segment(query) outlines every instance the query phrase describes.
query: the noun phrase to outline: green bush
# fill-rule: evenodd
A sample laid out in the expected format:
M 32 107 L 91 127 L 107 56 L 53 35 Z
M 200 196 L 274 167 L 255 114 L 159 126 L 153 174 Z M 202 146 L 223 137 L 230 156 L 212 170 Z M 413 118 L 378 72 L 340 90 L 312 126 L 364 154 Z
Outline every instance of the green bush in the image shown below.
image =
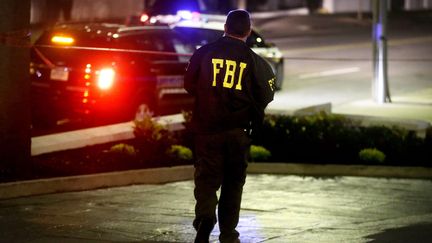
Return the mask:
M 167 150 L 167 154 L 172 158 L 175 160 L 187 161 L 191 161 L 193 159 L 193 155 L 192 151 L 188 148 L 184 146 L 180 145 L 171 145 L 171 147 Z
M 181 112 L 184 119 L 184 123 L 183 123 L 185 126 L 186 128 L 192 121 L 192 111 L 184 110 L 181 111 Z
M 385 162 L 390 165 L 410 165 L 432 166 L 430 159 L 432 155 L 432 128 L 428 128 L 426 138 L 419 138 L 415 132 L 400 127 L 374 126 L 362 126 L 361 121 L 351 119 L 346 116 L 322 112 L 317 114 L 304 116 L 276 115 L 266 115 L 261 131 L 254 132 L 254 144 L 265 148 L 271 152 L 271 160 L 275 162 L 324 163 L 349 164 L 365 162 L 359 158 L 359 151 L 365 148 L 375 148 L 382 152 L 386 155 Z M 184 112 L 185 128 L 189 127 L 191 114 Z M 189 147 L 193 139 L 183 139 Z M 251 161 L 265 160 L 255 158 L 251 155 Z
M 262 146 L 252 145 L 250 149 L 250 159 L 255 162 L 258 161 L 260 162 L 267 161 L 271 158 L 271 152 Z
M 149 117 L 144 117 L 143 119 L 134 121 L 134 133 L 136 137 L 141 139 L 147 142 L 158 142 L 164 139 L 170 138 L 170 134 L 171 135 L 166 127 L 156 122 L 152 117 L 148 116 Z
M 255 142 L 269 149 L 272 153 L 272 158 L 276 161 L 319 162 L 329 162 L 342 161 L 348 156 L 357 155 L 358 149 L 350 146 L 355 144 L 359 130 L 356 123 L 342 116 L 321 113 L 311 116 L 299 116 L 273 115 L 267 115 L 264 122 L 263 130 L 257 138 Z
M 169 159 L 166 155 L 166 151 L 170 148 L 170 146 L 176 143 L 176 140 L 173 132 L 169 131 L 165 126 L 157 122 L 157 120 L 152 117 L 151 114 L 145 113 L 138 119 L 134 121 L 134 131 L 136 148 L 138 151 L 138 156 L 147 162 L 158 164 L 164 164 L 169 163 Z
M 122 143 L 114 145 L 110 148 L 109 152 L 112 153 L 120 154 L 130 156 L 134 156 L 136 155 L 136 151 L 134 147 L 130 145 Z
M 359 159 L 364 162 L 371 163 L 382 163 L 385 161 L 386 155 L 382 152 L 379 150 L 375 148 L 365 148 L 367 149 L 362 149 L 359 153 Z
M 375 148 L 383 152 L 386 156 L 386 163 L 394 165 L 422 165 L 431 166 L 429 159 L 432 149 L 430 136 L 426 136 L 426 139 L 419 138 L 414 131 L 411 131 L 398 127 L 372 126 L 368 127 L 361 126 L 359 121 L 355 121 L 344 116 L 323 113 L 307 116 L 268 115 L 265 117 L 263 129 L 255 139 L 254 143 L 265 147 L 271 152 L 273 161 L 278 162 L 331 163 L 353 163 L 362 162 L 359 158 L 358 152 L 364 148 Z

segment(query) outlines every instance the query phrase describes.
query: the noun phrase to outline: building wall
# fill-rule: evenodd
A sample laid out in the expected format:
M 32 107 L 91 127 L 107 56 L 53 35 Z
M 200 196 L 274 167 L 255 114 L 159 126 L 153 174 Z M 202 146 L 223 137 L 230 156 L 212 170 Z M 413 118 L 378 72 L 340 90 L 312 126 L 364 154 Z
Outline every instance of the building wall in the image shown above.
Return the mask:
M 119 18 L 126 17 L 132 15 L 138 15 L 143 9 L 143 1 L 141 0 L 83 0 L 75 0 L 74 9 L 73 7 L 72 14 L 73 18 L 77 20 L 92 19 L 90 20 L 109 18 Z
M 408 10 L 417 10 L 428 9 L 432 9 L 432 0 L 405 0 L 405 9 Z
M 360 10 L 364 12 L 371 11 L 371 1 L 369 0 L 324 0 L 323 3 L 323 7 L 327 12 L 332 13 L 353 12 Z
M 143 7 L 143 0 L 74 0 L 72 9 L 71 13 L 72 17 L 72 21 L 91 20 L 107 19 L 116 18 L 126 18 L 127 16 L 139 14 Z M 31 23 L 42 23 L 46 19 L 47 13 L 47 5 L 46 5 L 48 1 L 58 1 L 56 0 L 31 0 Z M 61 16 L 59 22 L 63 20 Z
M 371 11 L 371 0 L 323 0 L 323 7 L 327 12 L 332 13 L 355 12 L 359 10 L 359 9 L 364 12 L 368 12 Z M 404 0 L 403 8 L 407 11 L 432 9 L 432 0 Z M 393 0 L 387 0 L 390 9 L 394 9 L 392 7 Z
M 144 0 L 74 0 L 72 11 L 72 21 L 90 20 L 94 20 L 116 18 L 126 18 L 127 16 L 139 14 L 144 7 Z M 323 0 L 323 8 L 326 12 L 331 13 L 356 12 L 360 10 L 363 12 L 367 12 L 371 11 L 371 0 Z M 304 5 L 306 0 L 267 0 L 264 4 L 260 4 L 256 10 L 265 11 L 272 11 L 286 7 L 290 8 L 297 7 Z M 58 1 L 56 0 L 31 0 L 31 23 L 43 23 L 47 16 L 46 2 L 50 1 Z M 404 1 L 403 8 L 406 10 L 415 10 L 432 9 L 432 0 L 400 0 Z M 240 0 L 246 1 L 246 5 L 252 6 L 254 2 L 262 3 L 261 1 L 253 0 Z M 202 2 L 212 3 L 218 0 L 199 0 L 201 4 Z M 390 9 L 393 0 L 388 0 Z M 235 3 L 238 0 L 230 0 Z M 62 16 L 59 21 L 63 21 Z

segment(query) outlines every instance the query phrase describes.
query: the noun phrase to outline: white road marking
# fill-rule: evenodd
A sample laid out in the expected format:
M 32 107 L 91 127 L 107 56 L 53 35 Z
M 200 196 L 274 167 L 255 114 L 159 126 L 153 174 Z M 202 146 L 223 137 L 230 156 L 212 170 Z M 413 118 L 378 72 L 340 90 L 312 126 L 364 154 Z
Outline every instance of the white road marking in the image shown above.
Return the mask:
M 340 75 L 358 72 L 360 71 L 360 68 L 358 67 L 347 67 L 349 68 L 337 69 L 329 70 L 320 72 L 303 74 L 298 76 L 299 79 L 306 79 L 313 78 L 324 77 Z

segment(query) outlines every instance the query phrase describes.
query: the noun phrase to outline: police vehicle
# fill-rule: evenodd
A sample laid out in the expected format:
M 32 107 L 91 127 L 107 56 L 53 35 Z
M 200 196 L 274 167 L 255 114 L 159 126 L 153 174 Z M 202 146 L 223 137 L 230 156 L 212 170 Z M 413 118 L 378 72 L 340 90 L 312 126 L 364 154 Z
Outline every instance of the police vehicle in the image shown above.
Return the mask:
M 184 108 L 181 104 L 187 105 L 189 99 L 183 87 L 183 76 L 190 54 L 193 50 L 183 46 L 186 41 L 181 33 L 174 31 L 167 26 L 141 26 L 137 28 L 116 24 L 70 24 L 60 25 L 45 31 L 37 41 L 31 51 L 30 74 L 31 78 L 32 110 L 33 125 L 50 125 L 59 121 L 80 119 L 106 121 L 119 121 L 132 120 L 137 107 L 145 105 L 158 114 L 165 114 L 178 111 Z

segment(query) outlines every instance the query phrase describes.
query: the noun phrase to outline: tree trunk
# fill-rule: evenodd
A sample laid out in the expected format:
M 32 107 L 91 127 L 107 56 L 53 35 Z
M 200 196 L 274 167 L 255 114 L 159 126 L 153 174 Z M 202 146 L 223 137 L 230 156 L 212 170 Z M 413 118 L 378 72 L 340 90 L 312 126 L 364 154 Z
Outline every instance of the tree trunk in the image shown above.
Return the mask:
M 30 107 L 29 58 L 29 44 L 30 0 L 1 0 L 0 3 L 0 177 L 14 177 L 18 175 L 24 175 L 29 172 L 28 164 L 30 157 L 31 138 L 30 131 Z

